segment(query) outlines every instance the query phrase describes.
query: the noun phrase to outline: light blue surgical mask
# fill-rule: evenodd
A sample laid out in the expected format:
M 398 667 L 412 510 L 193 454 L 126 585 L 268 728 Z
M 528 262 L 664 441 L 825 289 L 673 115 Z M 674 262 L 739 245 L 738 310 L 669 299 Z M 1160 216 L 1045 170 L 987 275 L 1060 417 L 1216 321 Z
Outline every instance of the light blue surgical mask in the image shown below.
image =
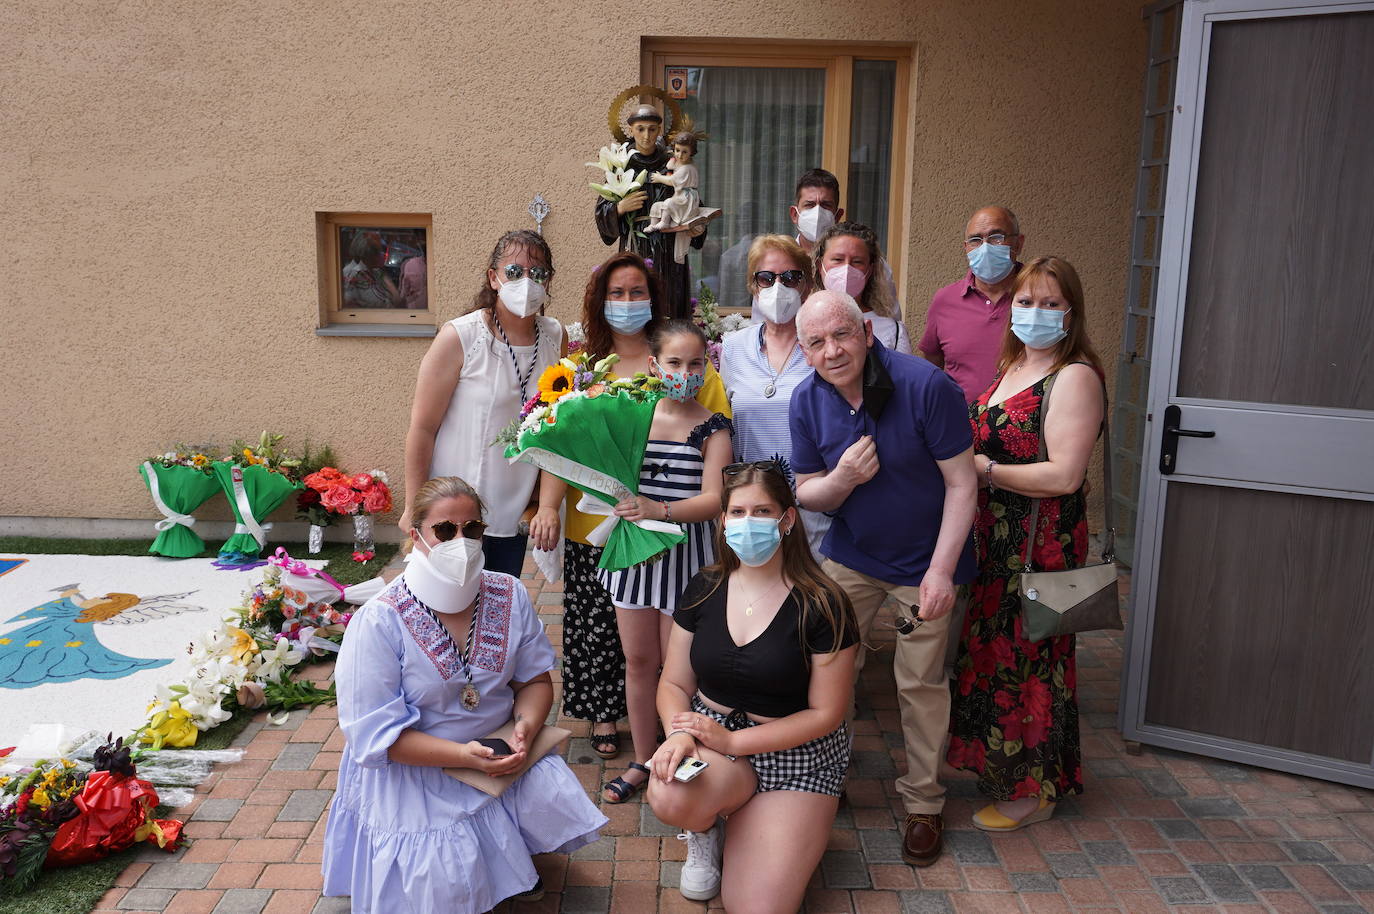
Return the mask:
M 1011 327 L 1014 334 L 1028 347 L 1034 349 L 1047 349 L 1055 345 L 1067 336 L 1067 331 L 1063 328 L 1064 316 L 1069 312 L 1030 307 L 1012 307 L 1011 312 Z
M 626 335 L 635 333 L 642 329 L 652 318 L 652 300 L 640 301 L 604 301 L 604 314 L 609 324 L 615 331 Z
M 988 283 L 996 283 L 1007 277 L 1014 266 L 1010 244 L 998 245 L 984 242 L 966 254 L 971 270 L 978 279 Z
M 725 540 L 743 564 L 753 567 L 765 564 L 776 553 L 781 541 L 781 535 L 778 518 L 746 517 L 728 518 L 725 523 Z

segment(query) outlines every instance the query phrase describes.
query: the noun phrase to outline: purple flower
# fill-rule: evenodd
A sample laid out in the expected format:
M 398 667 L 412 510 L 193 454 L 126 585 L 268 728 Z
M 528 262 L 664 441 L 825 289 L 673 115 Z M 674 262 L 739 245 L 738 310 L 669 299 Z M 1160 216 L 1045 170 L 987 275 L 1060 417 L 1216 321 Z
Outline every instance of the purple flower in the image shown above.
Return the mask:
M 648 267 L 653 268 L 655 266 L 653 258 L 645 258 L 645 262 Z
M 696 307 L 699 303 L 697 298 L 694 297 L 689 299 L 692 306 Z
M 579 390 L 583 390 L 589 387 L 594 383 L 595 375 L 594 371 L 580 371 L 575 373 L 574 378 L 574 389 Z

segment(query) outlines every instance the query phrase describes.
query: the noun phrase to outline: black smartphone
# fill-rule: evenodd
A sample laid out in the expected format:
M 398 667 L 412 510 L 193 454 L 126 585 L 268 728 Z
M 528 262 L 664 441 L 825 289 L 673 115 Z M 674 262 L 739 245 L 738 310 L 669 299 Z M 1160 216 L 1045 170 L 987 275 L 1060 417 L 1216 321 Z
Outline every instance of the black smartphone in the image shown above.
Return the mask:
M 479 745 L 492 749 L 494 752 L 495 757 L 500 757 L 512 755 L 513 751 L 509 744 L 505 740 L 497 738 L 485 738 L 476 740 Z

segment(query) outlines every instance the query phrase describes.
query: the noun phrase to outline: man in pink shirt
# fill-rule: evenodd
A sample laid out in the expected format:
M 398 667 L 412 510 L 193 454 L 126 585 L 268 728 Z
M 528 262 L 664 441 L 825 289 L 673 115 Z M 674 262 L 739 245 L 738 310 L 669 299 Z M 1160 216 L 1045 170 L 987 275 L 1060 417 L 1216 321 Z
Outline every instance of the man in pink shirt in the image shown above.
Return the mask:
M 975 400 L 993 380 L 1010 312 L 1012 287 L 1020 265 L 1018 259 L 1024 244 L 1016 216 L 1004 206 L 988 206 L 975 211 L 966 226 L 964 248 L 970 269 L 965 277 L 940 289 L 932 298 L 923 335 L 918 345 L 921 354 L 937 366 L 945 369 L 962 388 L 967 402 Z

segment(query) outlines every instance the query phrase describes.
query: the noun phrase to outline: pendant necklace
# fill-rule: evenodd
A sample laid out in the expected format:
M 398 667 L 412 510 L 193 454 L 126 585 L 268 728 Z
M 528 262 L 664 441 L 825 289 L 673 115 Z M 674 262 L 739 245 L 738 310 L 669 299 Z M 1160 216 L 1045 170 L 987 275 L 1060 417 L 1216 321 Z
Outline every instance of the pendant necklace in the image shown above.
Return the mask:
M 766 365 L 772 376 L 762 389 L 763 397 L 770 399 L 775 396 L 777 389 L 776 383 L 781 371 L 785 369 L 791 357 L 790 351 L 784 362 L 783 368 L 774 372 L 768 355 L 766 337 L 763 337 L 764 348 L 763 353 Z
M 475 629 L 481 603 L 480 598 L 473 605 L 471 619 L 465 647 L 459 654 L 459 661 L 462 666 L 466 682 L 460 694 L 460 702 L 465 709 L 470 711 L 476 709 L 480 703 L 480 693 L 473 684 L 470 669 L 470 663 L 472 658 Z
M 752 599 L 746 597 L 746 602 L 745 613 L 746 617 L 751 617 L 754 613 L 754 603 L 769 594 L 785 581 L 780 578 L 778 582 L 770 586 L 764 591 L 756 596 Z
M 491 317 L 496 328 L 509 353 L 520 389 L 520 398 L 522 407 L 529 398 L 527 394 L 527 386 L 533 375 L 538 359 L 538 348 L 540 337 L 540 328 L 538 320 L 535 321 L 534 348 L 528 370 L 522 373 L 519 366 L 513 347 L 507 336 L 493 307 Z

